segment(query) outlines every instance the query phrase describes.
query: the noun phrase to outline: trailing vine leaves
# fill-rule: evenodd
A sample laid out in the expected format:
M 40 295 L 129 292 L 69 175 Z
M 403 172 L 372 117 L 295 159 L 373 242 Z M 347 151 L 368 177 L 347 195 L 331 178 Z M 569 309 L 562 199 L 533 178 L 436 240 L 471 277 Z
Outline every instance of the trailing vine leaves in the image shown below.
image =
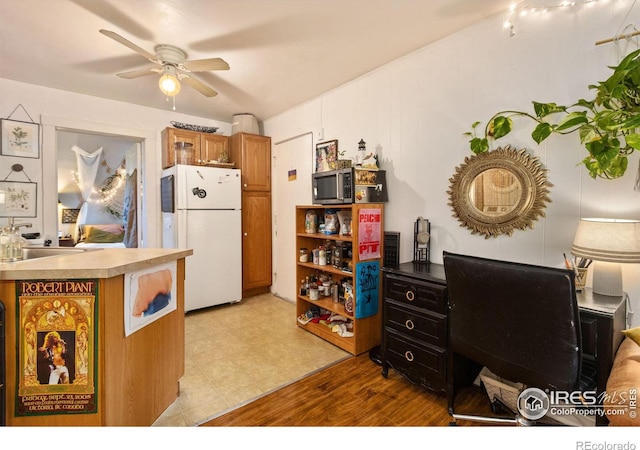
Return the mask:
M 577 132 L 581 143 L 589 154 L 579 163 L 584 165 L 592 178 L 614 179 L 623 176 L 627 168 L 629 155 L 640 148 L 640 49 L 628 54 L 616 67 L 609 67 L 614 73 L 606 80 L 588 87 L 597 93 L 592 100 L 581 99 L 569 106 L 564 106 L 553 103 L 541 103 L 533 101 L 533 114 L 524 111 L 510 110 L 500 111 L 490 118 L 482 133 L 477 132 L 480 122 L 473 122 L 471 131 L 463 134 L 470 137 L 470 148 L 473 153 L 477 154 L 489 151 L 490 143 L 507 135 L 513 130 L 513 117 L 522 117 L 530 119 L 537 123 L 531 134 L 532 139 L 539 144 L 553 134 L 563 135 Z

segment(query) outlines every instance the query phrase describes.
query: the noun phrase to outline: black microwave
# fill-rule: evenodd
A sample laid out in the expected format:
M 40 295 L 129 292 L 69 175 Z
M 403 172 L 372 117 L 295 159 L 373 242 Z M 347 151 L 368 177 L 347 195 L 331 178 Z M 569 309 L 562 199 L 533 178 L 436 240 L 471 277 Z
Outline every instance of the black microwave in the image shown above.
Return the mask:
M 312 177 L 312 192 L 314 204 L 347 204 L 354 203 L 354 173 L 352 168 L 344 168 L 336 170 L 314 173 Z

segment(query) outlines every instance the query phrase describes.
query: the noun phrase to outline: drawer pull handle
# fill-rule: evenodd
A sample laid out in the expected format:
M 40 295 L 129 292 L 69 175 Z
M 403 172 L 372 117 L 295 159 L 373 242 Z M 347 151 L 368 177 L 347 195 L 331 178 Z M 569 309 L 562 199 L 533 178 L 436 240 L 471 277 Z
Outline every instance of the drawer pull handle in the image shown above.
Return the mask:
M 413 301 L 415 297 L 415 293 L 411 290 L 407 290 L 409 291 L 406 291 L 405 296 L 408 301 Z
M 414 323 L 409 319 L 407 319 L 405 323 L 406 328 L 410 330 L 413 330 L 414 328 Z
M 407 361 L 412 362 L 414 360 L 414 356 L 411 351 L 406 351 L 404 355 Z

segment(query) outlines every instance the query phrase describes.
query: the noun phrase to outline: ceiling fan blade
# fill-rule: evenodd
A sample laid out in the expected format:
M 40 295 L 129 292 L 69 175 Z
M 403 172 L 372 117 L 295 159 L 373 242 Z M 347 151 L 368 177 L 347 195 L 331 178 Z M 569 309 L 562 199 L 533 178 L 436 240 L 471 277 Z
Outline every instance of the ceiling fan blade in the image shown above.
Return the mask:
M 156 62 L 156 55 L 149 52 L 145 50 L 128 40 L 116 33 L 115 32 L 103 29 L 98 30 L 103 34 L 126 46 L 151 61 Z
M 192 72 L 197 72 L 219 70 L 229 70 L 230 68 L 229 64 L 224 60 L 220 58 L 209 58 L 205 59 L 185 61 L 182 65 L 185 70 Z
M 161 73 L 163 70 L 155 68 L 149 68 L 151 69 L 146 69 L 127 72 L 120 73 L 116 74 L 119 78 L 132 79 L 144 76 Z
M 218 93 L 214 90 L 205 84 L 198 80 L 189 76 L 189 75 L 182 74 L 179 79 L 199 92 L 204 95 L 208 97 L 215 97 Z

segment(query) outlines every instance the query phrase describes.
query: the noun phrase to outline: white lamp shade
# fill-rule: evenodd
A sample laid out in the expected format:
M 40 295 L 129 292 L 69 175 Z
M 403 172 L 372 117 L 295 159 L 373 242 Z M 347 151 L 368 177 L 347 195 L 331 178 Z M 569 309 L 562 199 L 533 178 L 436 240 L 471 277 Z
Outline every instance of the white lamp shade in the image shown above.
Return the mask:
M 623 296 L 621 268 L 618 263 L 640 263 L 640 220 L 602 219 L 591 218 L 580 220 L 575 236 L 571 251 L 573 255 L 595 261 L 593 275 L 593 293 L 612 296 Z
M 595 261 L 601 261 L 621 263 L 640 263 L 640 221 L 636 220 L 604 219 L 581 219 L 576 232 L 571 252 L 576 256 L 591 259 Z

